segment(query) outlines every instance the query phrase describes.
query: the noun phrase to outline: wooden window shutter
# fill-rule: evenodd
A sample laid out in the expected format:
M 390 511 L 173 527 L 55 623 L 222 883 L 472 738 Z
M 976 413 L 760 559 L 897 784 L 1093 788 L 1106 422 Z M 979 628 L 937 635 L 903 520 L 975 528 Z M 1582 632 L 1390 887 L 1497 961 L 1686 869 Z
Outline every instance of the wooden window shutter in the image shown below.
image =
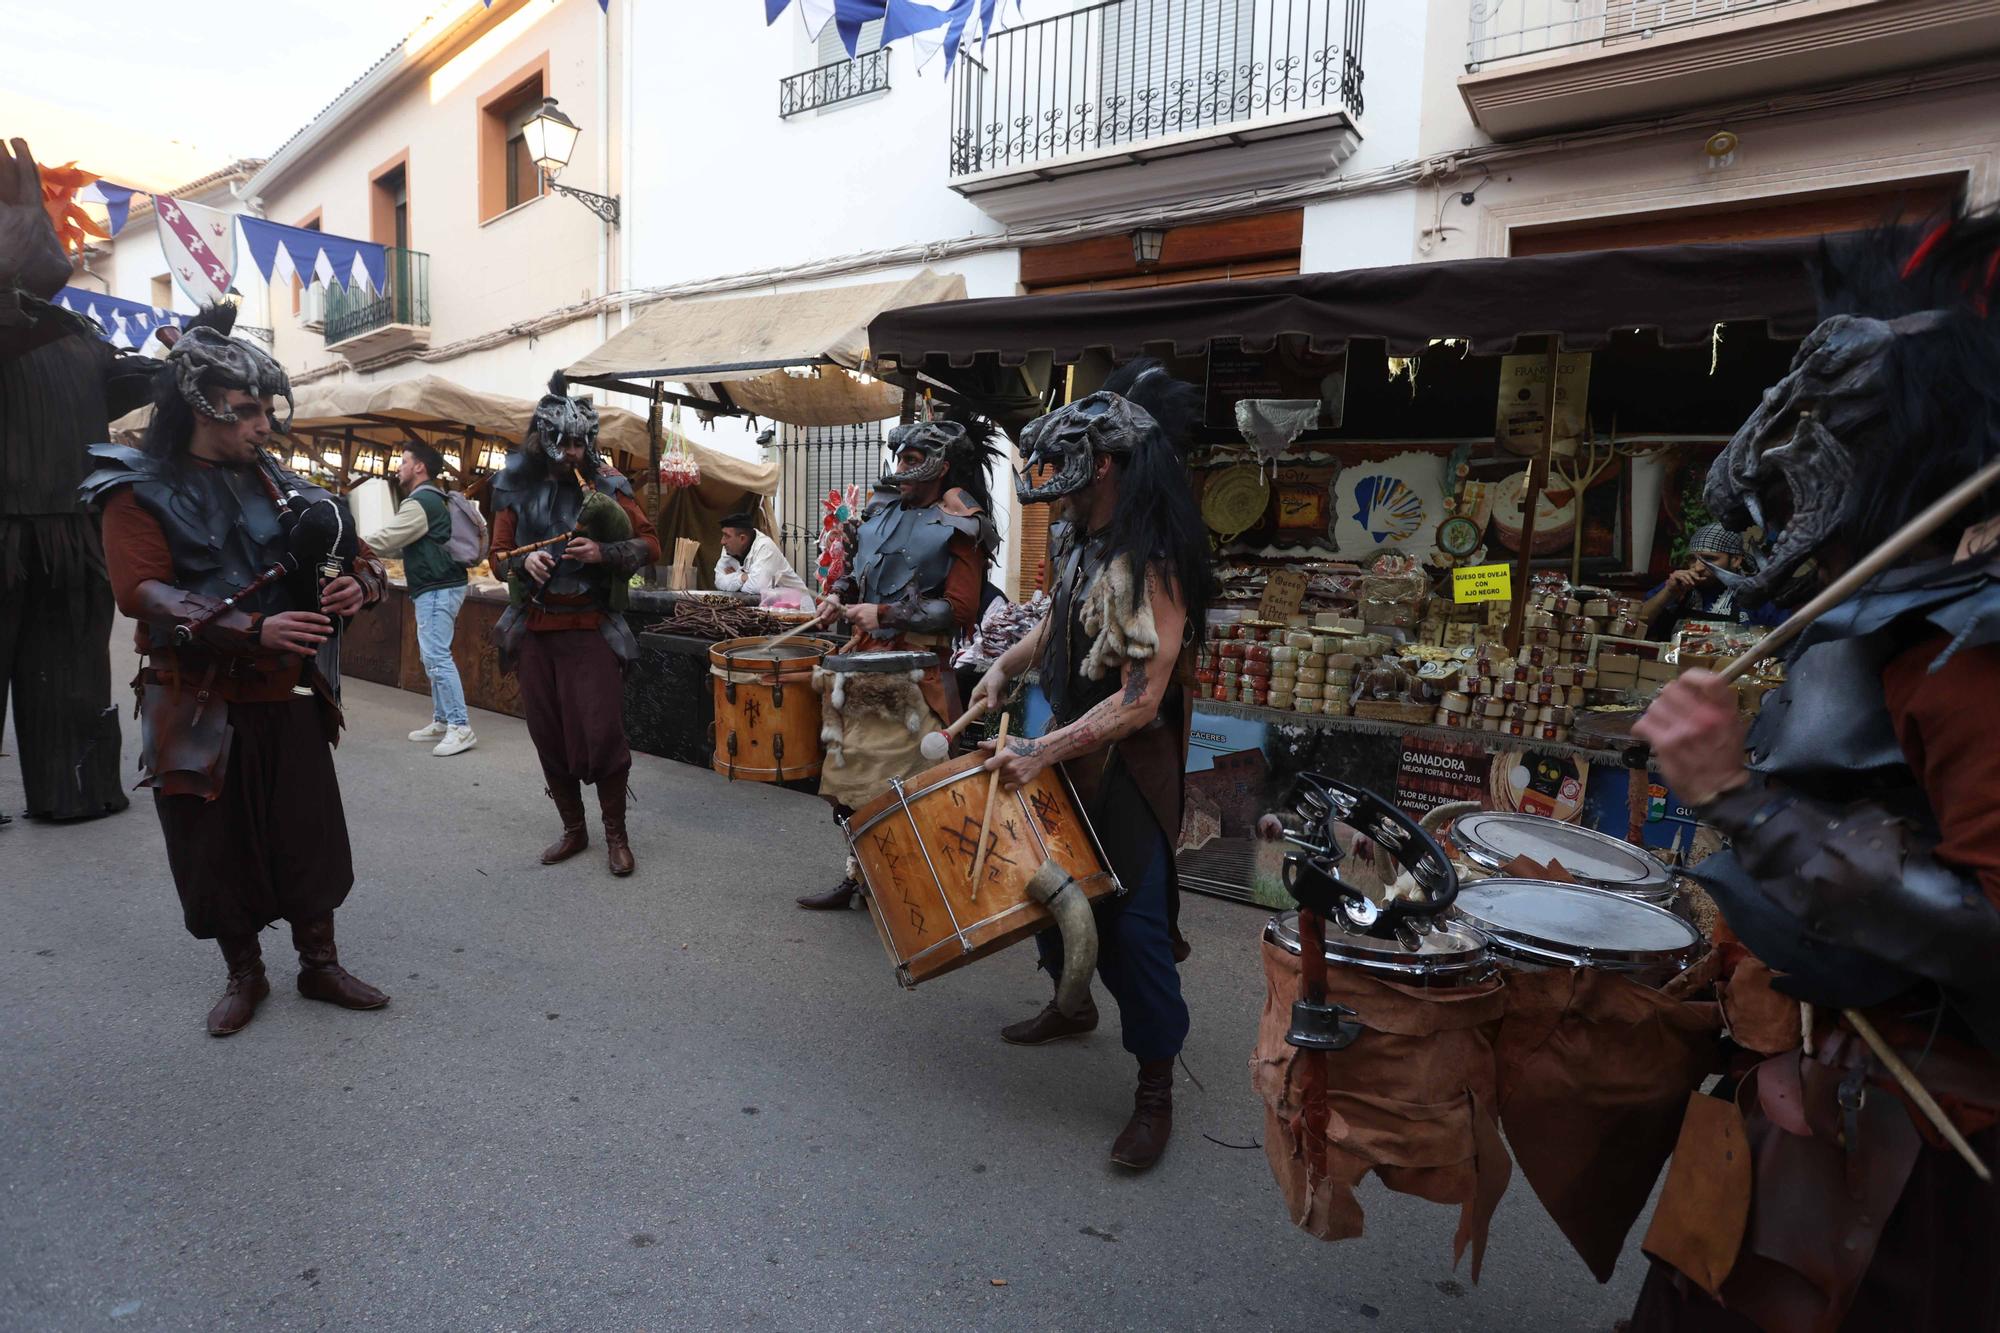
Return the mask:
M 1018 559 L 1016 581 L 1012 596 L 1015 601 L 1025 600 L 1037 590 L 1047 588 L 1046 562 L 1048 547 L 1050 506 L 1043 504 L 1022 505 L 1011 538 Z

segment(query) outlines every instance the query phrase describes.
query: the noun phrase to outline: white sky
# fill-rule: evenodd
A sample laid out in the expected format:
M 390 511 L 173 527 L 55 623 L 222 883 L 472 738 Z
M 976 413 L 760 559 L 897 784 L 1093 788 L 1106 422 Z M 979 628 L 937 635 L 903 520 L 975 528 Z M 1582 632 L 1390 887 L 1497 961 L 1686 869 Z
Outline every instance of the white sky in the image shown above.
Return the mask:
M 219 166 L 239 157 L 269 155 L 439 5 L 439 0 L 206 0 L 181 6 L 153 0 L 99 0 L 83 6 L 47 0 L 0 0 L 9 93 L 131 126 L 136 133 L 189 145 Z

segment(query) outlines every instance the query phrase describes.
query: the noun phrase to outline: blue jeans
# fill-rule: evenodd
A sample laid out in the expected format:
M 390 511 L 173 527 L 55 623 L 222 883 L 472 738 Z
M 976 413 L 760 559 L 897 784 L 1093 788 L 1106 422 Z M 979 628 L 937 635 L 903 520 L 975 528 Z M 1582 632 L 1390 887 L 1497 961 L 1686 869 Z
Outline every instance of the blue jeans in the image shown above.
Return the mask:
M 421 659 L 430 683 L 433 701 L 433 720 L 453 726 L 469 726 L 469 718 L 462 682 L 451 652 L 456 620 L 468 591 L 467 585 L 431 589 L 413 598 L 417 640 Z
M 1124 1048 L 1141 1062 L 1169 1059 L 1179 1054 L 1191 1024 L 1182 995 L 1168 917 L 1170 847 L 1155 829 L 1155 849 L 1137 882 L 1126 881 L 1127 896 L 1113 903 L 1099 902 L 1096 914 L 1099 936 L 1098 976 L 1119 1006 Z M 1050 928 L 1036 936 L 1041 968 L 1059 980 L 1064 966 L 1060 932 Z

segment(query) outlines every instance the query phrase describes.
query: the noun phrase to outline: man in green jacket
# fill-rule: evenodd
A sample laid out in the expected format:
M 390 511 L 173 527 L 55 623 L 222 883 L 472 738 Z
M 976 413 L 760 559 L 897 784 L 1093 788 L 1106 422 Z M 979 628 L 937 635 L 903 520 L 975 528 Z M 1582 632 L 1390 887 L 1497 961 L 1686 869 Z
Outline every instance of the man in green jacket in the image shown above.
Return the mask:
M 410 741 L 434 741 L 433 755 L 451 757 L 475 746 L 461 679 L 451 652 L 456 620 L 468 590 L 467 570 L 450 556 L 447 548 L 452 529 L 449 504 L 437 480 L 446 465 L 441 454 L 429 445 L 412 442 L 403 453 L 397 475 L 405 498 L 385 528 L 365 538 L 378 554 L 402 551 L 407 585 L 414 612 L 420 655 L 431 686 L 434 719 L 426 726 L 408 733 Z

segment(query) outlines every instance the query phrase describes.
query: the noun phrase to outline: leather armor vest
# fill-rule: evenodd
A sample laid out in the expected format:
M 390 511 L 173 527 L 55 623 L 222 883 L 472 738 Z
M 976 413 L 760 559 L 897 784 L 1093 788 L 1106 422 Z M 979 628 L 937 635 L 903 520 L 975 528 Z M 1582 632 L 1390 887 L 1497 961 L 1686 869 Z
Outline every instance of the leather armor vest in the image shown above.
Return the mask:
M 585 497 L 567 473 L 545 477 L 537 483 L 518 489 L 496 490 L 496 502 L 515 511 L 515 546 L 525 546 L 573 531 Z M 542 591 L 549 594 L 572 597 L 604 593 L 611 588 L 611 578 L 601 566 L 585 566 L 573 561 L 560 561 Z M 601 473 L 592 481 L 593 489 L 613 497 L 633 494 L 629 483 L 621 476 Z M 624 606 L 624 599 L 614 594 L 607 599 L 614 609 Z
M 951 569 L 950 540 L 978 526 L 970 520 L 954 520 L 937 507 L 910 508 L 898 503 L 886 506 L 861 523 L 855 568 L 862 602 L 878 603 L 891 601 L 913 586 L 919 595 L 934 595 L 944 588 Z
M 119 465 L 95 472 L 82 487 L 85 497 L 97 503 L 120 484 L 130 484 L 135 501 L 158 523 L 174 566 L 174 584 L 184 590 L 218 598 L 231 596 L 288 553 L 288 534 L 264 474 L 256 467 L 206 466 L 189 460 L 178 466 L 165 465 L 133 448 L 113 451 L 101 445 L 94 452 L 99 459 Z M 299 609 L 286 580 L 278 580 L 238 603 L 243 611 L 268 615 Z M 148 626 L 149 642 L 160 648 L 173 647 L 172 627 Z M 308 495 L 324 493 L 289 474 L 280 474 Z

